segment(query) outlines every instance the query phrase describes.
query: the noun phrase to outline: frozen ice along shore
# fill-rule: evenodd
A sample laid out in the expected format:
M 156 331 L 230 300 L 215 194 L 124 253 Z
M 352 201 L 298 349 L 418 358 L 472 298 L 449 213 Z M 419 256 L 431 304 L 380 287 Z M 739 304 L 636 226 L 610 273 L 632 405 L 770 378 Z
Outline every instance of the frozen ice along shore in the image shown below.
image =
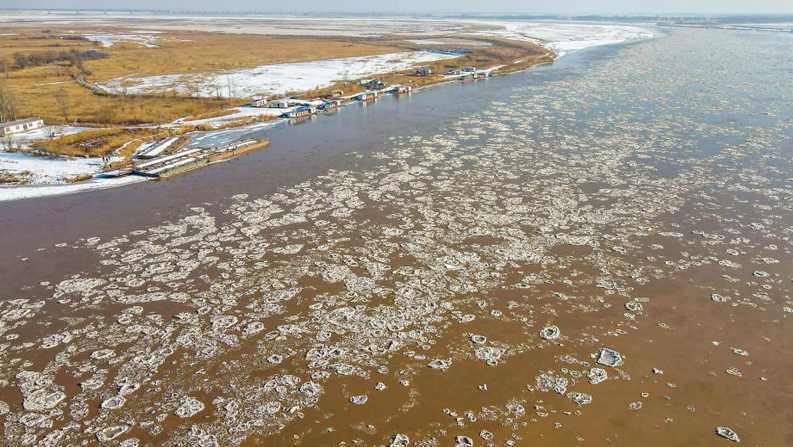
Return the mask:
M 488 34 L 509 39 L 530 41 L 539 43 L 555 51 L 560 57 L 570 52 L 596 46 L 616 44 L 634 40 L 648 39 L 654 37 L 654 33 L 650 30 L 639 27 L 617 24 L 575 23 L 539 22 L 500 21 L 486 23 L 504 26 L 503 30 L 484 32 Z

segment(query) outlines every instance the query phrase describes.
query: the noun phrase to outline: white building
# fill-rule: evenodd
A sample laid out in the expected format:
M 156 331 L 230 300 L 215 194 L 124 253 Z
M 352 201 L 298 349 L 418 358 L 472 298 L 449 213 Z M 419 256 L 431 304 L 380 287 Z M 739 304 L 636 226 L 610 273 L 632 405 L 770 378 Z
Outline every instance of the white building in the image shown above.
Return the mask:
M 260 108 L 267 107 L 268 105 L 268 100 L 265 98 L 253 98 L 251 102 L 249 104 L 250 107 L 256 107 Z
M 277 99 L 279 100 L 274 100 L 269 102 L 266 107 L 272 108 L 276 108 L 283 109 L 291 107 L 291 102 L 287 99 Z
M 29 118 L 25 119 L 1 123 L 0 124 L 0 136 L 4 136 L 12 134 L 19 133 L 42 128 L 44 124 L 43 120 L 38 118 Z

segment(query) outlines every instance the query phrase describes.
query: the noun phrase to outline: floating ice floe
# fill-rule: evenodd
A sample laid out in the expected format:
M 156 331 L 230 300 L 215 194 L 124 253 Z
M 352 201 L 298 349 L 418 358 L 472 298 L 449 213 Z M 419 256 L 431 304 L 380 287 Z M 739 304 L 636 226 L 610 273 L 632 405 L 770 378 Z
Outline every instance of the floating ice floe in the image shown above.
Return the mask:
M 356 405 L 361 405 L 365 404 L 368 400 L 368 396 L 366 395 L 355 395 L 350 398 L 351 403 L 355 404 Z
M 572 401 L 576 403 L 579 406 L 587 405 L 592 403 L 592 396 L 588 394 L 579 392 L 573 392 L 568 395 Z
M 123 407 L 126 401 L 125 397 L 119 396 L 112 396 L 102 402 L 101 407 L 108 410 L 114 410 Z
M 406 435 L 397 433 L 391 436 L 389 440 L 389 447 L 407 447 L 410 443 L 410 438 Z
M 558 394 L 563 395 L 566 393 L 567 387 L 569 382 L 567 378 L 547 373 L 542 373 L 536 377 L 536 385 L 537 389 L 543 392 L 548 392 L 553 391 Z
M 625 304 L 626 311 L 627 310 L 634 313 L 641 313 L 643 309 L 643 307 L 641 303 L 637 301 L 630 301 Z
M 711 299 L 713 302 L 720 303 L 726 302 L 728 299 L 728 298 L 717 293 L 713 293 L 712 295 L 711 293 Z
M 482 345 L 486 343 L 488 338 L 482 335 L 478 335 L 474 334 L 475 335 L 471 335 L 471 341 L 476 344 Z
M 593 367 L 588 371 L 587 376 L 588 379 L 591 384 L 597 384 L 602 382 L 606 380 L 608 376 L 606 370 L 597 367 Z
M 451 365 L 451 361 L 449 360 L 440 359 L 436 359 L 432 361 L 427 365 L 427 367 L 433 369 L 440 369 L 444 370 L 448 369 Z
M 732 442 L 739 443 L 740 439 L 738 435 L 735 431 L 728 427 L 724 426 L 717 426 L 715 429 L 715 433 L 719 436 Z
M 498 363 L 501 358 L 503 353 L 503 349 L 491 346 L 485 346 L 476 349 L 475 354 L 477 359 L 484 361 L 490 366 L 494 366 Z
M 474 444 L 473 439 L 467 436 L 459 435 L 455 437 L 455 447 L 472 447 Z
M 181 418 L 189 418 L 195 415 L 204 410 L 205 406 L 202 402 L 194 398 L 190 397 L 185 397 L 182 401 L 180 405 L 176 410 L 175 414 Z
M 553 326 L 547 326 L 541 329 L 539 335 L 542 339 L 549 340 L 556 340 L 560 338 L 560 330 L 557 326 L 551 325 Z
M 53 409 L 62 401 L 66 398 L 66 394 L 61 391 L 43 388 L 37 389 L 25 395 L 23 406 L 26 411 L 43 412 Z
M 597 362 L 602 365 L 613 367 L 616 367 L 622 365 L 623 361 L 622 355 L 618 352 L 612 349 L 608 348 L 602 348 L 599 352 L 597 358 Z
M 96 433 L 97 440 L 101 443 L 107 443 L 111 441 L 125 433 L 129 430 L 130 426 L 128 425 L 114 425 L 102 429 Z

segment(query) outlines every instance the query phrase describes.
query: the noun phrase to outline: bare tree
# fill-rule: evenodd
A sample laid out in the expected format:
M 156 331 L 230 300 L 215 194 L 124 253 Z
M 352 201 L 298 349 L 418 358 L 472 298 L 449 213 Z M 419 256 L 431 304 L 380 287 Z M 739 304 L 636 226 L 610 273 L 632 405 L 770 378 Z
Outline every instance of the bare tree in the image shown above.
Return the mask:
M 6 84 L 4 81 L 0 81 L 0 122 L 12 121 L 17 118 L 16 99 L 14 94 Z
M 96 120 L 98 123 L 107 124 L 113 124 L 115 117 L 115 110 L 113 104 L 109 104 L 102 107 L 97 111 Z
M 63 118 L 65 123 L 69 123 L 70 113 L 70 107 L 68 95 L 65 89 L 61 88 L 55 93 L 54 98 Z
M 4 135 L 2 139 L 3 142 L 5 147 L 5 150 L 11 152 L 13 148 L 13 140 L 11 136 L 12 135 Z

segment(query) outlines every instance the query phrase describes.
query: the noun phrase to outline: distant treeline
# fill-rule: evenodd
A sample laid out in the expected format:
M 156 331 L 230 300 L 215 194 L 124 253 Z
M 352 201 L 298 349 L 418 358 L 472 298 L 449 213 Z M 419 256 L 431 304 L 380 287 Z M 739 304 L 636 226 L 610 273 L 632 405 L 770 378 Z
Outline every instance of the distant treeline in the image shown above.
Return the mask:
M 72 49 L 67 51 L 46 51 L 30 53 L 26 53 L 18 52 L 13 54 L 13 67 L 17 69 L 21 69 L 45 65 L 60 62 L 69 62 L 75 67 L 82 69 L 83 61 L 102 59 L 107 57 L 107 54 L 96 50 L 79 51 L 79 50 Z

